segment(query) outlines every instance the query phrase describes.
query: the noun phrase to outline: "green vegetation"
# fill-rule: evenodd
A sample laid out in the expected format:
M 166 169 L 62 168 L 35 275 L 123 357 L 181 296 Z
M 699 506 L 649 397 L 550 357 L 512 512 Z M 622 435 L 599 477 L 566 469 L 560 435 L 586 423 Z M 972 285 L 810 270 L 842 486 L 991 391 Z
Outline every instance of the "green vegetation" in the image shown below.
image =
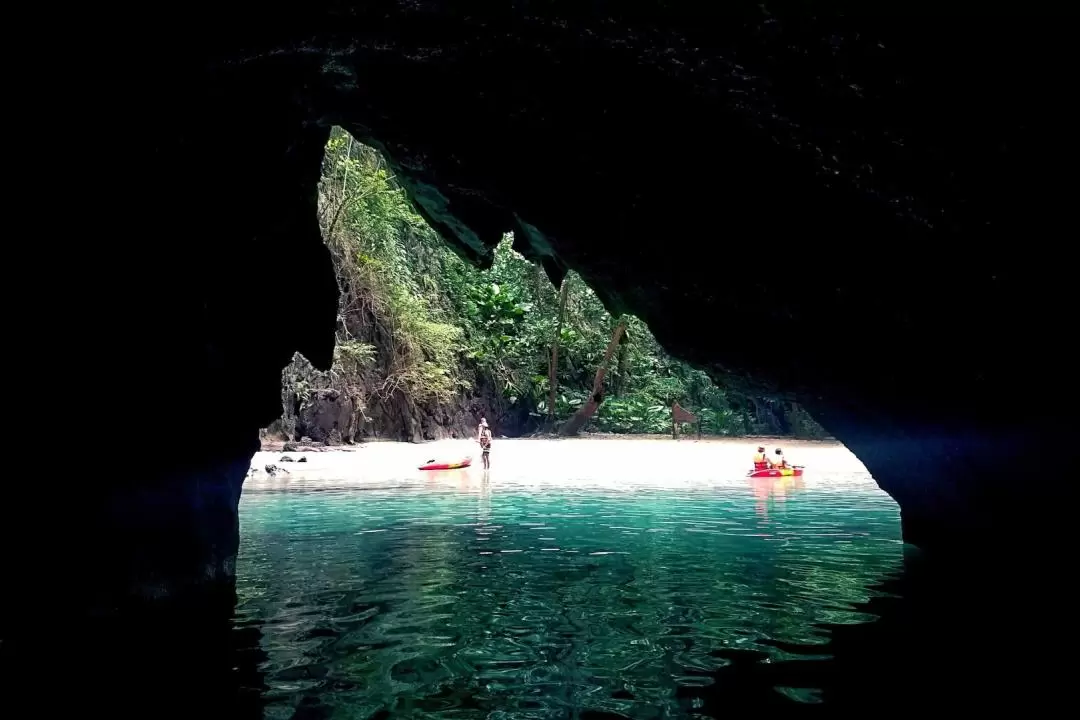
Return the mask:
M 399 408 L 381 413 L 400 425 L 380 433 L 408 436 L 417 426 L 402 416 L 435 416 L 465 428 L 475 420 L 466 408 L 485 411 L 500 433 L 513 434 L 562 425 L 589 400 L 609 344 L 612 354 L 602 383 L 602 400 L 587 428 L 620 433 L 670 433 L 672 403 L 676 402 L 700 417 L 703 432 L 723 435 L 777 431 L 753 411 L 756 402 L 724 392 L 703 373 L 667 355 L 642 321 L 632 317 L 613 318 L 583 280 L 571 271 L 559 292 L 540 269 L 512 249 L 512 237 L 507 235 L 495 250 L 493 267 L 482 272 L 457 256 L 416 213 L 379 154 L 336 128 L 327 147 L 320 193 L 320 218 L 324 235 L 335 261 L 342 293 L 336 364 L 327 377 L 313 379 L 296 372 L 285 375 L 302 407 L 315 402 L 314 389 L 332 387 L 351 398 L 362 421 L 341 432 L 355 436 L 379 431 L 366 411 L 377 405 Z M 618 343 L 611 343 L 618 324 L 625 324 Z M 552 373 L 553 346 L 558 360 Z

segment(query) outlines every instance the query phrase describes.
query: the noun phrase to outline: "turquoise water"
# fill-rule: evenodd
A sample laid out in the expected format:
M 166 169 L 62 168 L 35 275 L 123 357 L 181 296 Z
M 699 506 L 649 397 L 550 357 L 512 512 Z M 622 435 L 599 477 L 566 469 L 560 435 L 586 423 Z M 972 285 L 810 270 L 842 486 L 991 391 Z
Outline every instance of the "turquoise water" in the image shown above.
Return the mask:
M 693 716 L 694 689 L 708 686 L 733 649 L 759 650 L 767 661 L 787 658 L 777 643 L 824 644 L 829 634 L 817 625 L 872 621 L 852 607 L 869 599 L 870 587 L 901 567 L 898 507 L 867 477 L 744 480 L 700 487 L 591 488 L 502 485 L 473 469 L 439 483 L 406 480 L 365 486 L 345 483 L 249 484 L 242 499 L 238 626 L 260 628 L 265 717 L 294 717 L 297 708 L 318 708 L 317 717 L 564 718 L 595 712 L 634 718 Z M 798 700 L 814 702 L 814 690 L 776 689 Z

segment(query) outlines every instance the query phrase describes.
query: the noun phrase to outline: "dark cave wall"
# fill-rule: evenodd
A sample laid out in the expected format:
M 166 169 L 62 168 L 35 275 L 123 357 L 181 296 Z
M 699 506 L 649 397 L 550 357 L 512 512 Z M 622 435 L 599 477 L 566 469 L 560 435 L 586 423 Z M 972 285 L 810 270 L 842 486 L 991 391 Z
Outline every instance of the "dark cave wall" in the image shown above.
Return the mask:
M 332 358 L 338 289 L 317 221 L 315 189 L 329 129 L 311 121 L 314 112 L 303 102 L 303 77 L 314 71 L 289 61 L 269 67 L 212 68 L 184 53 L 171 58 L 165 44 L 123 72 L 85 60 L 84 69 L 93 75 L 93 106 L 100 109 L 85 114 L 84 137 L 70 170 L 79 173 L 81 191 L 50 195 L 40 215 L 52 231 L 67 237 L 72 280 L 47 318 L 78 318 L 80 357 L 44 375 L 62 379 L 81 407 L 92 407 L 91 450 L 48 465 L 45 477 L 56 487 L 56 501 L 50 504 L 50 542 L 66 549 L 63 574 L 20 552 L 12 573 L 37 591 L 11 597 L 29 615 L 81 606 L 103 615 L 164 598 L 198 599 L 234 578 L 238 535 L 236 504 L 252 455 L 258 448 L 258 430 L 280 414 L 281 370 L 297 350 L 324 368 Z M 18 495 L 12 507 L 37 508 L 41 498 Z
M 310 3 L 300 10 L 263 10 L 261 25 L 223 8 L 211 23 L 194 7 L 170 21 L 170 27 L 199 26 L 181 42 L 157 35 L 87 40 L 77 61 L 83 95 L 57 98 L 55 115 L 73 123 L 70 106 L 99 108 L 80 115 L 88 189 L 58 206 L 72 227 L 103 233 L 100 241 L 71 240 L 74 260 L 86 259 L 87 342 L 110 350 L 79 368 L 79 387 L 101 388 L 101 423 L 124 434 L 131 465 L 99 483 L 67 482 L 80 581 L 87 596 L 120 592 L 95 569 L 95 559 L 138 546 L 151 575 L 156 554 L 169 558 L 166 587 L 197 585 L 208 560 L 227 577 L 237 531 L 179 484 L 233 486 L 262 428 L 280 413 L 280 372 L 297 350 L 322 368 L 331 360 L 337 292 L 329 256 L 318 234 L 315 205 L 322 145 L 333 122 L 385 150 L 421 208 L 463 254 L 481 262 L 504 230 L 516 229 L 554 276 L 567 265 L 579 271 L 611 306 L 643 317 L 670 351 L 713 370 L 740 374 L 759 391 L 790 393 L 835 436 L 849 445 L 901 504 L 908 536 L 926 545 L 995 531 L 1010 510 L 1010 490 L 1047 445 L 1062 438 L 1074 403 L 1070 357 L 1056 348 L 1072 301 L 1067 270 L 1056 251 L 1075 184 L 1053 170 L 1071 167 L 1072 144 L 1062 142 L 1065 26 L 1038 15 L 921 15 L 915 12 L 844 13 L 834 4 L 811 15 L 796 4 L 580 3 L 564 1 L 478 9 L 451 2 Z M 178 454 L 164 453 L 163 429 L 112 400 L 116 387 L 135 387 L 190 436 Z M 135 518 L 156 516 L 174 532 L 148 540 Z M 214 538 L 188 542 L 207 526 L 221 529 Z M 1054 394 L 1031 413 L 1033 393 Z M 308 33 L 313 18 L 334 30 Z

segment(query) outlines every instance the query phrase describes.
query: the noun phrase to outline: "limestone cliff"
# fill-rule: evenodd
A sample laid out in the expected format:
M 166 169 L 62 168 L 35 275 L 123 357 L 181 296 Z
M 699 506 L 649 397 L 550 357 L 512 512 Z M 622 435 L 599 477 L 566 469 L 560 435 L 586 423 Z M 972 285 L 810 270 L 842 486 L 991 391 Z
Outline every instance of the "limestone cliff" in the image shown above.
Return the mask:
M 282 416 L 267 428 L 267 436 L 296 441 L 306 436 L 316 442 L 331 444 L 353 443 L 369 439 L 400 440 L 415 442 L 453 437 L 468 437 L 474 432 L 478 418 L 491 414 L 492 403 L 460 394 L 448 402 L 418 402 L 387 381 L 386 375 L 377 365 L 356 375 L 346 374 L 336 365 L 327 371 L 320 371 L 298 353 L 282 373 Z

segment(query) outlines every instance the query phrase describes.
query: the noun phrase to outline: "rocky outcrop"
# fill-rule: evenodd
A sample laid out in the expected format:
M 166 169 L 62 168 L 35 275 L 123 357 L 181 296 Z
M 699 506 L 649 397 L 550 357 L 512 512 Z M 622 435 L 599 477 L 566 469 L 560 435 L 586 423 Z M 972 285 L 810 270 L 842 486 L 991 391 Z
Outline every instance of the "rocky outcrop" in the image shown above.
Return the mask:
M 336 439 L 339 445 L 343 438 L 349 436 L 353 419 L 358 410 L 355 406 L 352 398 L 342 391 L 332 388 L 313 390 L 310 398 L 302 408 L 300 419 L 304 430 L 303 434 L 321 442 L 333 444 Z
M 278 432 L 288 440 L 299 440 L 305 437 L 319 443 L 351 441 L 357 431 L 358 424 L 363 422 L 363 398 L 329 372 L 315 369 L 308 360 L 297 353 L 282 372 L 281 407 L 282 414 L 273 430 Z
M 484 408 L 493 404 L 460 396 L 448 402 L 417 402 L 401 389 L 379 392 L 386 384 L 383 369 L 377 365 L 356 375 L 340 368 L 330 371 L 319 371 L 301 355 L 296 355 L 282 373 L 282 415 L 268 429 L 269 434 L 295 441 L 305 437 L 318 443 L 335 444 L 359 442 L 369 439 L 386 439 L 418 442 L 471 435 L 479 418 L 489 413 Z
M 183 465 L 158 455 L 160 429 L 106 402 L 99 421 L 144 450 L 128 470 L 66 497 L 83 512 L 156 513 L 189 553 L 227 558 L 237 531 L 186 490 L 151 511 L 133 500 L 205 480 L 214 468 L 244 464 L 259 430 L 280 414 L 280 371 L 298 351 L 323 370 L 332 360 L 338 286 L 316 222 L 316 187 L 328 125 L 335 122 L 383 150 L 420 209 L 460 253 L 482 264 L 505 229 L 556 278 L 570 266 L 591 283 L 611 310 L 635 312 L 671 352 L 718 373 L 736 374 L 757 393 L 793 398 L 857 454 L 902 506 L 906 537 L 929 547 L 1007 532 L 1019 479 L 1031 478 L 1047 447 L 1061 447 L 1074 405 L 1071 356 L 1060 350 L 1072 301 L 1067 269 L 1047 246 L 1070 226 L 1071 184 L 1054 170 L 1073 166 L 1056 99 L 1066 96 L 1064 23 L 1008 17 L 842 12 L 835 4 L 809 15 L 798 4 L 522 2 L 465 11 L 455 2 L 322 3 L 300 7 L 207 18 L 195 4 L 170 16 L 169 33 L 94 38 L 67 66 L 94 80 L 93 99 L 57 92 L 65 106 L 47 114 L 78 125 L 82 167 L 94 168 L 93 183 L 49 206 L 50 227 L 102 232 L 100 244 L 64 230 L 76 253 L 97 252 L 92 290 L 78 294 L 81 317 L 101 318 L 86 339 L 111 351 L 88 360 L 77 388 L 165 388 L 161 412 L 199 438 Z M 288 268 L 286 299 L 267 308 L 272 287 Z M 235 480 L 217 473 L 215 497 L 235 498 Z M 42 325 L 73 315 L 69 301 Z M 189 17 L 196 33 L 177 32 Z

